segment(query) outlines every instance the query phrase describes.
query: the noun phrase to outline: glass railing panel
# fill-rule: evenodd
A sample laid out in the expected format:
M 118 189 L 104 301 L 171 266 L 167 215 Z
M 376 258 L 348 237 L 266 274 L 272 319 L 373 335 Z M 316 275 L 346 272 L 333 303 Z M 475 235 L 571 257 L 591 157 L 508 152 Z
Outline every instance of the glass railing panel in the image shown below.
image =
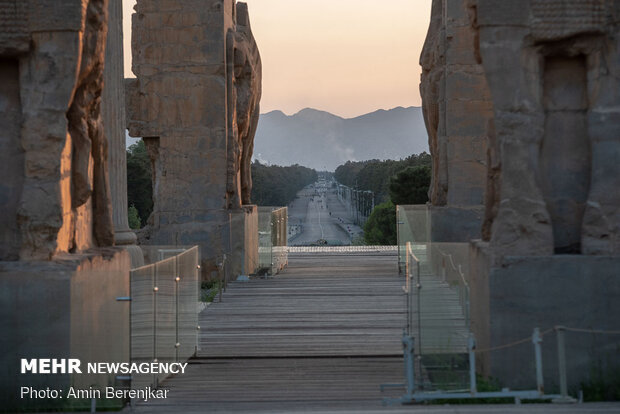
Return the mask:
M 399 265 L 400 272 L 407 275 L 405 286 L 408 303 L 407 332 L 414 337 L 415 352 L 419 362 L 417 366 L 419 383 L 427 389 L 458 390 L 468 388 L 468 341 L 470 333 L 469 318 L 469 247 L 467 243 L 437 243 L 432 241 L 430 215 L 426 206 L 399 206 L 397 208 Z
M 155 285 L 154 278 L 155 267 L 151 265 L 138 268 L 131 271 L 130 285 L 131 299 L 131 361 L 138 363 L 148 363 L 153 362 L 155 355 L 155 294 L 154 289 Z M 154 379 L 151 375 L 141 374 L 132 374 L 132 387 L 135 389 L 154 384 Z
M 200 283 L 199 277 L 198 266 L 200 262 L 199 249 L 196 245 L 177 256 L 178 282 L 178 299 L 177 326 L 178 360 L 183 361 L 195 355 L 197 344 L 198 314 L 198 307 Z
M 259 267 L 262 271 L 272 275 L 278 273 L 288 262 L 287 238 L 288 224 L 288 211 L 286 207 L 277 208 L 275 207 L 259 207 L 259 238 Z
M 426 246 L 430 240 L 430 233 L 431 229 L 430 216 L 426 205 L 397 205 L 397 240 L 399 256 L 399 270 L 401 274 L 404 272 L 406 254 L 406 243 L 411 241 L 413 252 L 424 257 Z
M 198 331 L 198 304 L 200 288 L 199 269 L 200 260 L 198 247 L 184 248 L 162 246 L 152 250 L 152 257 L 169 257 L 155 263 L 135 269 L 131 271 L 131 361 L 137 363 L 159 362 L 164 363 L 183 362 L 195 354 Z M 155 386 L 170 374 L 163 372 L 157 375 L 132 374 L 132 389 L 148 386 Z
M 175 256 L 171 258 L 155 263 L 155 287 L 156 291 L 155 298 L 155 333 L 156 337 L 155 356 L 157 362 L 166 363 L 177 362 L 176 334 L 177 320 L 177 283 L 176 279 L 177 275 L 177 260 Z M 160 374 L 157 379 L 161 381 L 168 375 Z
M 272 207 L 259 207 L 258 212 L 258 229 L 259 233 L 258 237 L 259 261 L 259 271 L 271 273 L 272 261 L 272 224 Z
M 273 265 L 272 269 L 272 273 L 276 273 L 285 267 L 288 262 L 287 237 L 287 231 L 288 211 L 286 207 L 283 207 L 272 211 L 272 241 L 273 245 L 272 250 Z

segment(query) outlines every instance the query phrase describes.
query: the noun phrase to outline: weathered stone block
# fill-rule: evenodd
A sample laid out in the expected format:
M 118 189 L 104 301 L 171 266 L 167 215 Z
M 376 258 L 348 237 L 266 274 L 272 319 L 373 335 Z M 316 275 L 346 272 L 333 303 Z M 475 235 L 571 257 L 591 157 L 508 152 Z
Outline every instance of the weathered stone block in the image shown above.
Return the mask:
M 574 328 L 606 330 L 617 330 L 616 319 L 609 316 L 620 313 L 620 286 L 617 269 L 620 265 L 619 257 L 554 256 L 542 258 L 508 257 L 501 268 L 492 268 L 488 276 L 489 306 L 488 345 L 492 347 L 506 344 L 532 335 L 533 328 L 537 327 L 544 331 L 558 325 Z M 569 387 L 574 387 L 590 379 L 595 367 L 604 360 L 604 366 L 611 368 L 620 365 L 618 353 L 614 351 L 616 341 L 613 336 L 588 333 L 567 332 L 566 349 Z M 504 385 L 514 388 L 536 388 L 532 344 L 529 342 L 523 345 L 491 353 L 482 358 L 489 361 L 487 374 L 500 379 Z M 545 392 L 558 391 L 557 348 L 554 334 L 550 332 L 543 339 L 543 349 Z M 481 343 L 481 349 L 487 345 Z
M 452 28 L 460 26 L 470 26 L 470 17 L 468 12 L 466 3 L 462 0 L 445 0 L 446 10 L 446 15 L 448 19 L 447 28 Z
M 480 63 L 477 60 L 477 48 L 475 33 L 470 25 L 465 26 L 449 27 L 446 31 L 446 35 L 448 39 L 446 46 L 446 60 L 449 65 L 472 65 L 476 66 Z
M 505 1 L 491 0 L 477 0 L 478 20 L 479 26 L 502 26 L 506 25 L 515 26 L 528 26 L 530 22 L 530 0 Z
M 0 230 L 3 245 L 8 237 L 14 246 L 0 254 L 0 259 L 49 260 L 55 254 L 113 245 L 114 241 L 107 167 L 107 143 L 103 131 L 99 103 L 103 85 L 102 77 L 107 27 L 107 0 L 24 1 L 18 2 L 3 0 L 0 4 L 0 31 L 8 36 L 0 36 L 0 57 L 19 55 L 19 74 L 14 73 L 17 61 L 3 59 L 3 100 L 12 108 L 2 112 L 12 115 L 12 121 L 6 119 L 3 128 L 9 135 L 3 153 L 13 157 L 5 166 L 11 169 L 10 190 L 4 190 L 3 195 L 11 198 L 6 204 L 6 226 Z M 21 44 L 27 40 L 27 47 Z
M 29 51 L 30 33 L 28 25 L 28 2 L 21 0 L 0 0 L 0 28 L 3 28 L 0 32 L 0 55 L 7 56 L 18 55 Z
M 4 391 L 0 396 L 0 403 L 5 410 L 58 406 L 63 402 L 32 399 L 18 399 L 20 386 L 30 386 L 41 389 L 49 388 L 66 390 L 69 385 L 86 389 L 90 386 L 99 388 L 115 384 L 114 374 L 88 374 L 85 370 L 86 362 L 129 362 L 129 302 L 119 302 L 115 298 L 129 295 L 129 277 L 130 261 L 128 253 L 119 249 L 108 249 L 82 255 L 62 255 L 52 262 L 0 262 L 0 324 L 6 333 L 0 338 L 0 348 L 4 350 L 0 358 L 2 369 L 0 384 Z M 76 358 L 82 360 L 83 374 L 29 375 L 20 373 L 20 358 Z
M 242 202 L 249 201 L 251 185 L 250 165 L 259 110 L 261 71 L 260 55 L 250 28 L 246 4 L 230 0 L 139 0 L 133 17 L 133 70 L 138 79 L 127 82 L 127 108 L 130 135 L 144 137 L 153 164 L 154 186 L 154 210 L 147 228 L 140 237 L 144 242 L 168 245 L 197 243 L 201 246 L 203 261 L 203 277 L 210 277 L 224 254 L 230 254 L 231 213 L 241 209 Z M 258 230 L 244 224 L 239 227 L 250 232 Z M 252 237 L 241 233 L 237 239 Z M 239 251 L 247 251 L 242 244 Z
M 531 23 L 533 36 L 537 39 L 541 39 L 548 40 L 566 38 L 579 33 L 585 33 L 604 32 L 605 25 L 608 23 L 608 15 L 609 11 L 605 0 L 531 0 L 532 23 Z
M 464 207 L 452 206 L 448 207 L 430 206 L 431 228 L 431 241 L 441 243 L 461 243 L 480 237 L 484 209 L 482 206 L 470 207 Z
M 29 31 L 34 32 L 57 31 L 72 31 L 77 32 L 83 30 L 83 24 L 87 13 L 88 1 L 78 0 L 64 0 L 60 2 L 56 0 L 36 0 L 28 2 L 29 6 L 29 15 L 28 19 L 29 25 Z
M 493 117 L 493 107 L 491 101 L 481 100 L 455 100 L 447 101 L 445 117 L 446 117 L 446 131 L 448 136 L 472 137 L 483 136 L 487 136 L 488 126 L 488 120 Z
M 449 101 L 463 101 L 467 100 L 484 102 L 488 102 L 487 109 L 490 105 L 490 110 L 493 110 L 490 101 L 490 96 L 485 92 L 487 88 L 487 83 L 485 75 L 479 65 L 473 66 L 464 66 L 456 65 L 448 68 L 448 73 L 446 79 L 446 84 L 445 99 Z M 485 123 L 489 118 L 488 108 L 486 111 L 475 112 L 466 114 L 469 116 L 478 119 Z
M 429 145 L 433 161 L 433 170 L 430 197 L 431 205 L 464 206 L 471 202 L 482 203 L 481 194 L 486 185 L 485 173 L 480 174 L 480 165 L 486 165 L 487 141 L 479 139 L 489 136 L 493 111 L 486 79 L 479 61 L 478 38 L 474 2 L 463 0 L 452 0 L 446 1 L 434 0 L 432 10 L 431 23 L 421 58 L 423 73 L 420 87 L 426 124 L 429 134 Z M 454 156 L 459 156 L 459 161 L 452 161 Z M 458 140 L 459 150 L 453 147 Z

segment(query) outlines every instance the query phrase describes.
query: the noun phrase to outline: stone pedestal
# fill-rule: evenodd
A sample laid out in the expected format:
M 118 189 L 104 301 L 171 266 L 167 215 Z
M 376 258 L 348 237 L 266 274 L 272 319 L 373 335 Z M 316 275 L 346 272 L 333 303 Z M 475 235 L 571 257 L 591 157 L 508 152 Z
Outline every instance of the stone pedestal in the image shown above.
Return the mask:
M 468 206 L 464 207 L 448 206 L 429 206 L 431 224 L 430 229 L 431 242 L 453 243 L 464 242 L 480 237 L 481 230 L 484 214 L 484 206 Z
M 51 262 L 0 262 L 0 325 L 4 331 L 0 338 L 0 366 L 3 370 L 0 374 L 0 407 L 10 410 L 62 407 L 65 400 L 20 399 L 20 386 L 26 386 L 41 389 L 49 388 L 66 391 L 70 385 L 87 390 L 90 386 L 98 389 L 115 383 L 115 375 L 95 375 L 86 373 L 86 363 L 91 362 L 129 362 L 129 326 L 130 302 L 116 299 L 129 296 L 129 277 L 130 261 L 128 253 L 118 248 L 107 248 L 88 254 L 60 255 Z M 76 358 L 82 361 L 82 374 L 29 375 L 20 373 L 20 358 Z
M 472 244 L 471 312 L 472 326 L 479 349 L 495 347 L 514 342 L 532 335 L 533 329 L 537 327 L 543 332 L 558 325 L 573 328 L 618 331 L 618 326 L 616 315 L 620 315 L 620 257 L 601 256 L 560 255 L 544 257 L 505 256 L 501 267 L 491 267 L 488 247 L 483 244 Z M 574 389 L 601 370 L 605 373 L 620 367 L 620 356 L 617 351 L 618 339 L 615 335 L 566 331 L 567 374 L 569 389 Z M 531 340 L 515 346 L 478 355 L 478 370 L 482 373 L 499 379 L 503 385 L 513 388 L 535 389 L 536 383 L 533 346 Z M 547 393 L 558 391 L 559 383 L 556 332 L 548 332 L 543 338 L 542 346 L 545 389 Z

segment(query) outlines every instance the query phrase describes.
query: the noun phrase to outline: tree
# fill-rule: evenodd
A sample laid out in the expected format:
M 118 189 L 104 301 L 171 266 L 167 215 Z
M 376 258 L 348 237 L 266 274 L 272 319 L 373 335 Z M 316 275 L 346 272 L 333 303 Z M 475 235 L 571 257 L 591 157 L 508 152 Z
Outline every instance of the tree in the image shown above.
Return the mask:
M 253 203 L 262 206 L 285 206 L 295 199 L 299 191 L 309 184 L 317 181 L 318 176 L 316 171 L 306 167 L 295 165 L 284 167 L 275 165 L 273 166 L 268 166 L 255 161 L 252 165 L 252 193 L 251 198 Z
M 140 229 L 141 225 L 141 221 L 139 216 L 138 211 L 134 205 L 130 205 L 128 209 L 128 219 L 129 227 L 132 229 Z
M 423 204 L 427 202 L 427 193 L 430 185 L 431 163 L 431 157 L 426 151 L 400 160 L 373 160 L 354 162 L 349 161 L 336 169 L 334 176 L 338 182 L 362 191 L 370 190 L 374 193 L 376 202 L 381 203 L 375 207 L 364 228 L 365 234 L 365 239 L 368 244 L 396 244 L 396 229 L 395 204 Z
M 389 186 L 391 177 L 400 171 L 408 167 L 421 166 L 431 166 L 431 157 L 427 152 L 421 152 L 423 153 L 411 155 L 404 159 L 398 160 L 371 160 L 355 162 L 349 161 L 336 169 L 334 176 L 339 183 L 362 191 L 371 190 L 375 195 L 375 201 L 380 202 L 388 201 L 390 198 Z
M 428 193 L 431 177 L 431 166 L 423 165 L 418 166 L 410 166 L 398 172 L 390 178 L 389 191 L 391 200 L 395 205 L 418 204 L 425 204 L 428 200 Z
M 127 152 L 127 186 L 128 206 L 133 206 L 137 211 L 141 224 L 145 225 L 153 209 L 152 181 L 151 164 L 144 141 L 141 140 L 130 146 Z
M 396 245 L 396 212 L 394 204 L 390 201 L 378 205 L 374 208 L 370 216 L 364 226 L 364 239 L 368 245 Z

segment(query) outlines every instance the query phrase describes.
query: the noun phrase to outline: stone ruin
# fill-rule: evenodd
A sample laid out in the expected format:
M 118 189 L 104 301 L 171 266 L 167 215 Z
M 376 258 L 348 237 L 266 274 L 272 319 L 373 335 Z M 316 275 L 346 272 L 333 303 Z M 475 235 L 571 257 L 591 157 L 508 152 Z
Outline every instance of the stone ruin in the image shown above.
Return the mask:
M 19 357 L 71 356 L 91 360 L 127 361 L 129 349 L 123 335 L 129 328 L 129 306 L 114 301 L 113 297 L 128 296 L 130 259 L 125 251 L 114 247 L 114 229 L 108 168 L 108 150 L 102 115 L 102 97 L 108 14 L 108 0 L 0 0 L 0 130 L 4 137 L 0 141 L 0 169 L 3 179 L 0 189 L 2 212 L 0 220 L 0 289 L 3 308 L 0 319 L 4 331 L 0 346 L 5 351 L 0 357 L 0 364 L 6 368 L 0 384 L 7 391 L 0 399 L 0 406 L 10 409 L 21 384 L 36 387 L 50 385 L 48 376 L 11 375 L 20 372 Z M 53 380 L 55 386 L 108 385 L 113 377 L 57 375 Z
M 0 155 L 3 172 L 2 199 L 7 201 L 1 220 L 2 236 L 0 248 L 0 260 L 49 260 L 57 253 L 78 252 L 94 247 L 114 245 L 109 182 L 107 172 L 107 146 L 102 127 L 101 108 L 105 44 L 107 35 L 105 1 L 36 1 L 5 1 L 0 2 L 1 11 L 0 55 L 2 59 L 4 111 L 11 111 L 11 116 L 2 117 L 2 129 L 6 135 Z
M 472 47 L 478 35 L 472 26 L 472 12 L 465 1 L 453 1 L 447 2 L 433 1 L 431 22 L 420 60 L 422 71 L 420 89 L 424 118 L 429 136 L 429 146 L 432 158 L 432 180 L 429 193 L 430 209 L 433 224 L 432 235 L 434 241 L 452 242 L 478 237 L 484 214 L 484 202 L 487 174 L 487 137 L 490 133 L 492 113 L 492 102 L 478 52 Z
M 201 245 L 203 278 L 215 278 L 226 255 L 231 275 L 248 274 L 254 271 L 258 262 L 257 227 L 257 206 L 250 205 L 251 179 L 250 167 L 254 135 L 258 121 L 261 90 L 261 60 L 250 26 L 246 4 L 228 0 L 138 0 L 133 17 L 132 50 L 133 56 L 132 69 L 137 78 L 126 80 L 129 135 L 144 138 L 152 162 L 154 209 L 145 231 L 140 236 L 142 244 Z
M 227 253 L 230 274 L 250 274 L 258 262 L 257 206 L 249 205 L 251 189 L 250 165 L 261 92 L 261 59 L 250 28 L 247 5 L 230 0 L 137 1 L 133 35 L 134 71 L 139 78 L 123 81 L 122 23 L 122 0 L 0 0 L 0 128 L 5 137 L 0 142 L 0 166 L 3 177 L 0 193 L 3 213 L 0 219 L 0 293 L 4 311 L 0 315 L 4 332 L 0 347 L 9 351 L 0 356 L 0 363 L 11 373 L 19 372 L 19 357 L 70 357 L 91 361 L 127 362 L 129 358 L 129 302 L 118 300 L 129 296 L 129 269 L 142 265 L 152 246 L 140 249 L 127 222 L 125 130 L 128 123 L 132 135 L 144 137 L 153 162 L 155 210 L 142 240 L 151 244 L 178 245 L 198 244 L 202 247 L 204 276 L 213 278 Z M 14 407 L 20 384 L 40 388 L 115 384 L 114 376 L 78 375 L 35 376 L 4 374 L 0 386 L 9 391 L 0 398 L 2 407 Z
M 620 69 L 615 63 L 618 57 L 618 31 L 615 25 L 620 17 L 620 8 L 605 0 L 533 0 L 526 4 L 521 3 L 499 7 L 488 1 L 480 1 L 477 7 L 480 51 L 495 106 L 494 126 L 496 133 L 492 140 L 497 164 L 501 166 L 497 177 L 499 193 L 489 204 L 493 211 L 491 243 L 496 254 L 550 255 L 555 252 L 591 255 L 620 255 L 620 192 L 615 191 L 620 185 L 620 123 L 617 73 Z
M 620 5 L 607 0 L 434 0 L 430 27 L 421 60 L 423 68 L 421 90 L 433 161 L 432 209 L 467 205 L 484 205 L 483 221 L 473 216 L 469 224 L 476 224 L 476 234 L 449 215 L 433 215 L 433 224 L 464 242 L 475 238 L 471 246 L 472 327 L 480 348 L 498 346 L 530 335 L 534 327 L 545 329 L 556 325 L 617 331 L 617 316 L 620 312 L 620 153 L 619 34 Z M 611 369 L 620 365 L 613 336 L 582 334 L 568 338 L 569 380 L 573 385 L 586 378 L 598 362 Z M 508 353 L 484 353 L 479 361 L 481 371 L 501 379 L 508 386 L 533 386 L 533 373 L 522 368 L 531 365 L 531 348 L 522 347 Z M 545 337 L 544 360 L 547 386 L 557 385 L 557 360 L 554 337 Z

